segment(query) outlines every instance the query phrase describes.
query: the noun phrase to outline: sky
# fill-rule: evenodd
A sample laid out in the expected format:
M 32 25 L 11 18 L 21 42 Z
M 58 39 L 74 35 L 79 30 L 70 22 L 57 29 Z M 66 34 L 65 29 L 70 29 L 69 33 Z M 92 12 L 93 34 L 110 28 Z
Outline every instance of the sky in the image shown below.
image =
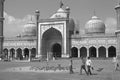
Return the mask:
M 5 19 L 4 24 L 4 36 L 7 37 L 13 37 L 18 35 L 22 33 L 24 29 L 24 25 L 29 21 L 30 21 L 32 15 L 33 18 L 33 21 L 35 21 L 34 17 L 35 13 L 35 10 L 39 10 L 40 12 L 40 19 L 46 19 L 48 18 L 56 12 L 59 8 L 59 4 L 61 0 L 5 0 L 4 7 L 4 15 Z M 67 6 L 70 7 L 70 17 L 73 18 L 76 24 L 79 24 L 79 29 L 80 33 L 84 33 L 84 29 L 86 22 L 88 22 L 94 14 L 94 10 L 95 11 L 95 15 L 98 17 L 105 23 L 106 27 L 106 32 L 114 32 L 116 28 L 116 13 L 114 7 L 118 4 L 119 0 L 62 0 L 63 4 L 64 4 L 63 8 L 64 10 Z

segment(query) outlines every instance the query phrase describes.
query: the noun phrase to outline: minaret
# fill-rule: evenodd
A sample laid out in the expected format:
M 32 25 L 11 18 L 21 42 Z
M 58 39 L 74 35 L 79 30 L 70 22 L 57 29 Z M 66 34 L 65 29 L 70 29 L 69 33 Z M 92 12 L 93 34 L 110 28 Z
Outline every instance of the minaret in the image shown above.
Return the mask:
M 2 54 L 3 48 L 3 37 L 4 39 L 3 34 L 3 24 L 4 18 L 3 16 L 4 12 L 3 14 L 4 10 L 4 1 L 6 0 L 0 0 L 0 54 Z
M 36 28 L 37 26 L 36 31 L 37 39 L 36 44 L 37 42 L 36 47 L 36 57 L 40 55 L 40 52 L 38 52 L 38 29 L 39 23 L 40 11 L 38 10 L 35 11 L 36 21 Z M 41 49 L 40 50 L 41 52 Z
M 116 33 L 117 39 L 117 47 L 116 54 L 117 52 L 116 56 L 120 57 L 120 2 L 115 8 L 116 12 L 117 22 L 117 29 L 115 33 Z

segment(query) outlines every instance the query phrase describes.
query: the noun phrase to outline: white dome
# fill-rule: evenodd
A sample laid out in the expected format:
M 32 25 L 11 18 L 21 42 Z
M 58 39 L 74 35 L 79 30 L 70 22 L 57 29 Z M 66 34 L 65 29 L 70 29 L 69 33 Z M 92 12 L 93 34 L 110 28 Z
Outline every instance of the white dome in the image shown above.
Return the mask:
M 92 19 L 87 22 L 85 26 L 85 32 L 88 33 L 105 33 L 105 26 L 104 22 L 97 17 L 98 16 L 93 16 Z
M 56 13 L 51 16 L 50 18 L 66 18 L 67 16 L 66 12 L 61 8 L 59 8 Z
M 25 25 L 24 24 L 23 35 L 24 36 L 35 36 L 36 34 L 36 26 L 34 22 L 30 21 Z

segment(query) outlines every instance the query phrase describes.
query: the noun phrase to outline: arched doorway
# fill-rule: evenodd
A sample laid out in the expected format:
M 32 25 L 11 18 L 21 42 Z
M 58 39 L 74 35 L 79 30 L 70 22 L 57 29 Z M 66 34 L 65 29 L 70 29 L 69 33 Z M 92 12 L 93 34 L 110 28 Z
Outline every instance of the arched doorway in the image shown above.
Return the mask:
M 71 50 L 71 56 L 69 57 L 78 57 L 78 49 L 75 47 L 74 46 Z
M 116 57 L 116 48 L 113 46 L 112 46 L 108 48 L 108 57 Z
M 27 59 L 29 58 L 29 50 L 30 49 L 26 48 L 24 50 L 24 58 Z
M 86 47 L 82 47 L 81 49 L 80 47 L 80 57 L 87 57 L 87 48 Z
M 8 58 L 8 49 L 6 48 L 3 50 L 4 54 L 4 58 Z
M 55 57 L 61 57 L 61 45 L 57 43 L 55 43 L 52 48 L 53 57 L 57 58 Z
M 106 48 L 102 46 L 98 48 L 99 56 L 100 57 L 106 57 Z
M 17 54 L 17 58 L 21 60 L 23 59 L 22 53 L 22 49 L 20 48 L 19 48 L 16 50 Z
M 36 56 L 36 48 L 32 48 L 31 51 L 31 58 L 35 58 Z
M 15 49 L 13 48 L 11 49 L 10 50 L 10 54 L 11 58 L 15 58 Z
M 44 33 L 42 37 L 42 43 L 41 50 L 43 59 L 44 57 L 47 58 L 47 53 L 52 53 L 51 50 L 54 46 L 54 48 L 60 47 L 58 44 L 57 44 L 53 46 L 53 43 L 59 43 L 61 46 L 62 42 L 62 37 L 61 32 L 54 28 L 51 28 L 46 31 Z M 58 56 L 61 57 L 60 53 L 61 54 L 60 52 Z M 56 52 L 55 49 L 54 50 L 54 52 Z M 58 51 L 61 52 L 63 51 Z M 63 48 L 61 48 L 61 49 L 62 49 Z M 59 48 L 59 50 L 60 50 L 60 49 Z
M 96 48 L 92 46 L 92 47 L 89 48 L 89 56 L 92 57 L 96 57 Z

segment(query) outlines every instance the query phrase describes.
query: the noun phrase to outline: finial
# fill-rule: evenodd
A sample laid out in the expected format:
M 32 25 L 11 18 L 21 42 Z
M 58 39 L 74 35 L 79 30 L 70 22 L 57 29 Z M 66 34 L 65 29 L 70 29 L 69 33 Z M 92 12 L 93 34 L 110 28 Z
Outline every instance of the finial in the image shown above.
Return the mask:
M 60 2 L 60 7 L 61 9 L 63 5 L 64 5 L 62 1 L 62 0 Z
M 35 13 L 40 13 L 39 10 L 36 10 Z
M 96 16 L 96 12 L 94 8 L 93 15 L 94 16 Z

